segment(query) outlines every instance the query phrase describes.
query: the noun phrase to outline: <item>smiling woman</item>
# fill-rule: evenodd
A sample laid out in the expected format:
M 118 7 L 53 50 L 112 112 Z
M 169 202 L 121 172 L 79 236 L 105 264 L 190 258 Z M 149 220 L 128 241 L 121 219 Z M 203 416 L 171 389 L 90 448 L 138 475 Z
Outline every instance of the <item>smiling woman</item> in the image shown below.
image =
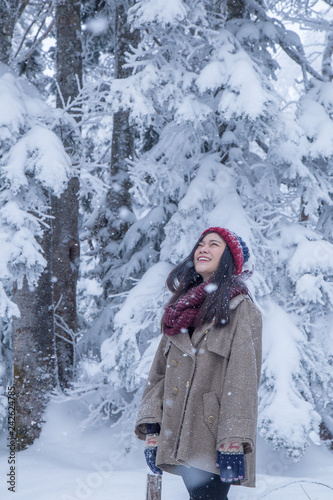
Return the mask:
M 173 294 L 165 309 L 162 321 L 163 335 L 154 359 L 138 413 L 135 431 L 138 437 L 146 440 L 145 455 L 149 467 L 156 475 L 165 471 L 181 475 L 192 500 L 205 499 L 227 500 L 227 494 L 231 484 L 255 486 L 255 449 L 257 414 L 257 390 L 260 378 L 261 356 L 261 315 L 251 298 L 242 278 L 243 263 L 249 259 L 249 250 L 241 238 L 225 228 L 213 227 L 203 232 L 189 256 L 171 271 L 166 284 Z

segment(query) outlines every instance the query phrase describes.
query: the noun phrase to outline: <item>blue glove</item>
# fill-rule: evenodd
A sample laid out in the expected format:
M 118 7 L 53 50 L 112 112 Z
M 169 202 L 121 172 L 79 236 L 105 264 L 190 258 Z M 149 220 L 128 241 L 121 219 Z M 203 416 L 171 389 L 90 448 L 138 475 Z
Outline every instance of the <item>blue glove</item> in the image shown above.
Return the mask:
M 160 427 L 158 423 L 154 423 L 152 424 L 147 424 L 146 445 L 144 451 L 145 457 L 147 464 L 151 471 L 155 474 L 162 475 L 162 470 L 156 466 L 156 461 L 157 449 Z
M 244 453 L 231 454 L 218 451 L 217 454 L 217 461 L 216 466 L 220 468 L 220 477 L 222 482 L 230 483 L 236 481 L 243 480 L 245 476 Z
M 162 475 L 162 470 L 156 466 L 156 462 L 157 446 L 153 447 L 148 446 L 144 448 L 144 453 L 147 464 L 151 471 L 155 474 Z

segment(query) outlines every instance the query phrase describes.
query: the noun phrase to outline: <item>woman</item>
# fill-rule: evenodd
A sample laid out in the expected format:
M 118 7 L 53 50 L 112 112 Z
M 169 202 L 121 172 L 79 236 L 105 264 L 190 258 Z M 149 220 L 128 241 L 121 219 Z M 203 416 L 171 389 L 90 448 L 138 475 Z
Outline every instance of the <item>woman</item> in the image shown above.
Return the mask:
M 167 286 L 173 293 L 162 319 L 163 335 L 155 356 L 139 408 L 135 430 L 138 437 L 146 440 L 145 454 L 148 465 L 155 474 L 162 474 L 162 470 L 181 475 L 192 499 L 214 499 L 225 500 L 231 484 L 255 486 L 255 448 L 257 417 L 257 390 L 260 378 L 261 358 L 261 314 L 251 299 L 247 288 L 242 279 L 243 264 L 249 259 L 249 250 L 241 238 L 225 228 L 213 227 L 203 232 L 189 256 L 171 272 L 167 280 Z

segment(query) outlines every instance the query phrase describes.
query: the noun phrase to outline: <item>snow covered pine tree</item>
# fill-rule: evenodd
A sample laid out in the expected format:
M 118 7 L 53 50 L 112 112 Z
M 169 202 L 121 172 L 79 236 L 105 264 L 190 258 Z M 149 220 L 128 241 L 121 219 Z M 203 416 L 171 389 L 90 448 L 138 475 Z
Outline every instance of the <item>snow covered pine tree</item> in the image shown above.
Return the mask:
M 303 68 L 305 85 L 307 71 L 318 80 L 320 88 L 329 90 L 331 83 L 321 84 L 324 78 L 307 63 L 298 37 L 269 16 L 262 3 L 248 0 L 236 2 L 173 1 L 169 3 L 141 0 L 128 11 L 132 28 L 141 30 L 142 38 L 137 48 L 128 54 L 128 63 L 134 72 L 126 78 L 112 81 L 109 99 L 114 109 L 127 109 L 139 132 L 136 147 L 136 159 L 129 164 L 133 212 L 136 218 L 117 249 L 119 261 L 117 280 L 134 279 L 134 284 L 119 307 L 119 295 L 114 298 L 104 312 L 98 325 L 109 336 L 101 348 L 100 380 L 109 383 L 108 390 L 101 389 L 99 407 L 132 418 L 159 339 L 160 312 L 167 298 L 163 283 L 171 268 L 185 256 L 204 227 L 222 225 L 234 230 L 250 243 L 256 271 L 248 284 L 262 308 L 265 320 L 263 373 L 259 422 L 262 436 L 297 460 L 303 455 L 310 440 L 319 440 L 319 423 L 329 420 L 327 403 L 323 410 L 323 401 L 329 401 L 331 389 L 328 378 L 332 357 L 325 358 L 323 344 L 315 333 L 313 318 L 318 332 L 324 328 L 329 337 L 329 316 L 326 305 L 331 299 L 331 246 L 319 228 L 324 206 L 331 210 L 330 162 L 319 168 L 324 158 L 329 159 L 332 152 L 318 149 L 309 153 L 309 145 L 316 137 L 324 139 L 318 124 L 309 136 L 310 121 L 305 117 L 311 108 L 302 98 L 296 117 L 281 109 L 281 100 L 273 84 L 277 65 L 270 50 L 280 45 Z M 329 99 L 306 85 L 307 96 L 329 123 Z M 310 282 L 321 289 L 314 295 L 309 293 Z M 278 362 L 283 354 L 290 362 L 282 367 Z M 185 234 L 193 234 L 193 242 L 186 239 Z M 303 210 L 310 218 L 301 217 Z
M 52 130 L 57 121 L 53 110 L 42 101 L 36 89 L 25 80 L 15 77 L 4 64 L 0 64 L 0 104 L 2 109 L 0 127 L 0 177 L 1 181 L 0 206 L 1 263 L 0 268 L 0 295 L 2 374 L 6 375 L 5 385 L 13 385 L 12 360 L 10 353 L 14 350 L 14 378 L 16 394 L 16 417 L 18 450 L 32 443 L 40 433 L 44 410 L 57 381 L 56 377 L 52 298 L 52 273 L 50 258 L 51 239 L 50 220 L 50 195 L 60 196 L 66 187 L 71 174 L 70 161 L 59 138 Z

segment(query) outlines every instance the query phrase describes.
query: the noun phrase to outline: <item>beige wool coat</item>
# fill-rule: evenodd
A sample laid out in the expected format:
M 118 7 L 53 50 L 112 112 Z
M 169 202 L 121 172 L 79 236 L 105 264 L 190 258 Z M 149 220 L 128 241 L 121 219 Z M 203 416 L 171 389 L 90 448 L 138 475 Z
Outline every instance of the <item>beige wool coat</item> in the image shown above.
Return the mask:
M 146 423 L 159 423 L 161 427 L 156 462 L 160 468 L 169 472 L 177 473 L 177 465 L 191 466 L 217 474 L 216 461 L 217 451 L 221 444 L 239 439 L 244 445 L 245 459 L 245 478 L 239 484 L 246 486 L 255 486 L 255 462 L 257 415 L 257 392 L 259 383 L 261 366 L 261 335 L 262 325 L 260 311 L 246 295 L 239 295 L 230 300 L 230 321 L 225 327 L 217 328 L 209 325 L 195 330 L 191 338 L 187 332 L 172 336 L 163 335 L 154 359 L 139 408 L 135 428 L 135 432 L 140 439 L 146 439 Z

